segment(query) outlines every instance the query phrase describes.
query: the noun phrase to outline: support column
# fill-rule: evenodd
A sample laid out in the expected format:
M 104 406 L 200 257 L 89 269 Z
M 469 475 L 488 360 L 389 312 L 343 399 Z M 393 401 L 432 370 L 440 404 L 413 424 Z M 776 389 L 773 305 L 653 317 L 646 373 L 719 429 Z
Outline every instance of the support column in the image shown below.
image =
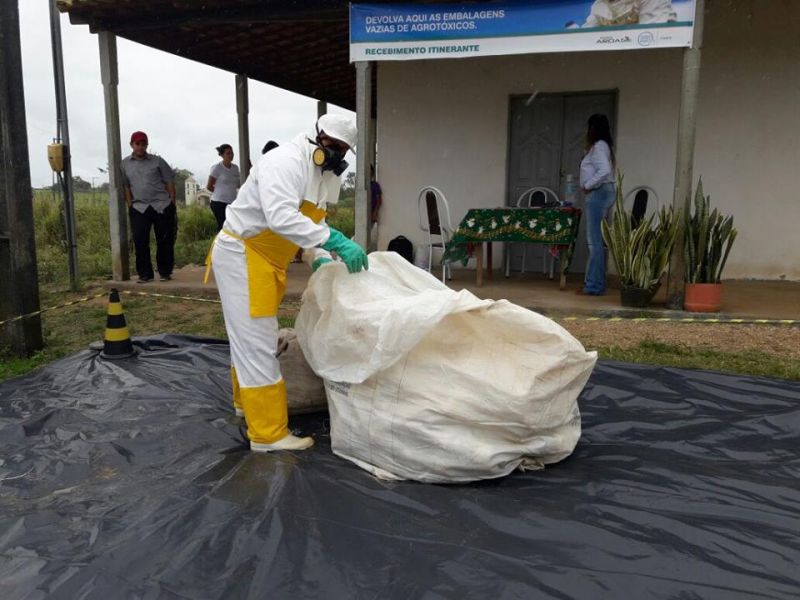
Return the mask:
M 374 139 L 372 131 L 372 86 L 374 66 L 374 62 L 361 61 L 356 63 L 356 105 L 358 136 L 356 155 L 356 179 L 355 202 L 355 240 L 364 248 L 369 248 L 370 221 L 369 217 L 370 201 L 370 179 L 369 170 L 374 158 L 374 148 L 369 141 Z
M 0 293 L 0 321 L 40 310 L 31 185 L 20 40 L 18 2 L 0 2 L 0 278 L 2 289 Z M 41 320 L 38 315 L 0 326 L 0 346 L 10 349 L 16 355 L 29 355 L 43 347 Z
M 75 216 L 75 200 L 74 196 L 71 163 L 71 149 L 69 133 L 61 36 L 60 21 L 60 14 L 56 6 L 56 0 L 51 0 L 49 4 L 54 75 L 57 121 L 58 141 L 64 145 L 64 177 L 63 186 L 65 206 L 64 210 L 70 286 L 73 291 L 78 290 L 78 277 L 79 273 L 77 249 L 77 238 Z
M 109 186 L 109 218 L 112 258 L 113 280 L 125 281 L 130 279 L 128 225 L 127 222 L 127 207 L 122 186 L 120 171 L 122 160 L 118 94 L 118 72 L 116 35 L 102 30 L 98 36 L 102 86 L 103 84 L 105 113 Z
M 378 173 L 377 138 L 377 122 L 376 115 L 372 113 L 370 121 L 370 136 L 368 141 L 371 154 L 370 165 L 374 167 L 377 181 Z M 370 171 L 368 167 L 367 174 L 368 180 L 367 184 L 368 188 L 368 203 L 367 207 L 369 216 L 368 219 L 369 245 L 366 249 L 375 251 L 379 249 L 378 246 L 379 228 L 373 231 L 371 217 L 372 212 L 371 193 L 371 184 L 369 179 Z M 373 239 L 373 232 L 375 235 L 375 239 Z
M 369 146 L 372 152 L 372 156 L 371 165 L 375 166 L 377 175 L 377 163 L 378 159 L 377 152 L 377 122 L 376 115 L 373 114 L 370 123 L 370 133 Z
M 699 91 L 704 17 L 704 0 L 697 0 L 694 27 L 694 37 L 692 47 L 684 49 L 676 160 L 675 179 L 672 207 L 677 211 L 683 211 L 676 242 L 671 255 L 667 286 L 667 308 L 682 310 L 684 298 L 684 277 L 685 265 L 684 254 L 685 234 L 684 219 L 691 205 L 693 181 L 693 167 L 696 131 L 697 109 Z
M 250 153 L 249 124 L 249 109 L 248 80 L 247 76 L 240 74 L 235 75 L 236 97 L 236 101 L 238 120 L 239 159 L 241 183 L 243 184 L 249 174 L 251 166 Z
M 322 100 L 318 100 L 317 103 L 317 119 L 326 114 L 327 114 L 327 102 Z

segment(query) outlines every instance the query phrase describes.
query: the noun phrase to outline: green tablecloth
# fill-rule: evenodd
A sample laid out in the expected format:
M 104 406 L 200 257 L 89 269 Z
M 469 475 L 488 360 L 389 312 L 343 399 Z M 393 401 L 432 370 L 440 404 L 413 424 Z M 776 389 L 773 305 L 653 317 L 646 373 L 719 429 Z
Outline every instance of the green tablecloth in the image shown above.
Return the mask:
M 563 258 L 564 268 L 568 266 L 578 234 L 582 211 L 574 207 L 542 208 L 510 208 L 470 209 L 460 223 L 445 251 L 444 260 L 451 262 L 462 261 L 465 265 L 472 252 L 472 244 L 484 242 L 503 242 L 536 243 L 562 247 L 565 254 Z

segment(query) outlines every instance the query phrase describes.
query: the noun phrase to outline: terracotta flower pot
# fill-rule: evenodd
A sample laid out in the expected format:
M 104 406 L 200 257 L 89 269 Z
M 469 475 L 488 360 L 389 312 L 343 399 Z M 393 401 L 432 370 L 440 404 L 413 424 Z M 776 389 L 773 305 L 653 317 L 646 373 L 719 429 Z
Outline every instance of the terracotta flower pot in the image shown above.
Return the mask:
M 685 310 L 693 312 L 718 312 L 721 307 L 722 283 L 688 283 L 685 285 L 684 306 Z

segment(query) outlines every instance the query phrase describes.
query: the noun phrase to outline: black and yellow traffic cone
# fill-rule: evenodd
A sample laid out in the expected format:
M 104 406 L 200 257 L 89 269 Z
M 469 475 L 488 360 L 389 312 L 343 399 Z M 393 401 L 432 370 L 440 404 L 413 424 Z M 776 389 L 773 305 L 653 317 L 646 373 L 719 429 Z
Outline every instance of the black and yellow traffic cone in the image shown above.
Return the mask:
M 119 294 L 116 289 L 111 289 L 107 311 L 107 320 L 101 357 L 108 359 L 118 359 L 130 357 L 136 355 L 131 340 Z

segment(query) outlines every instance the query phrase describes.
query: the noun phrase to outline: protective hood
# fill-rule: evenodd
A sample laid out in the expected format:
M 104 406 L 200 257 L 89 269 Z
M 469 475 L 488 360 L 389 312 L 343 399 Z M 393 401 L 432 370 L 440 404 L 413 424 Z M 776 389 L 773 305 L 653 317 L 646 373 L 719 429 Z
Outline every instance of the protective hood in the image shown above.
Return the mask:
M 356 148 L 357 140 L 357 130 L 355 117 L 339 114 L 325 114 L 318 119 L 317 124 L 317 129 L 320 133 L 324 133 L 328 136 L 344 142 L 353 150 Z

